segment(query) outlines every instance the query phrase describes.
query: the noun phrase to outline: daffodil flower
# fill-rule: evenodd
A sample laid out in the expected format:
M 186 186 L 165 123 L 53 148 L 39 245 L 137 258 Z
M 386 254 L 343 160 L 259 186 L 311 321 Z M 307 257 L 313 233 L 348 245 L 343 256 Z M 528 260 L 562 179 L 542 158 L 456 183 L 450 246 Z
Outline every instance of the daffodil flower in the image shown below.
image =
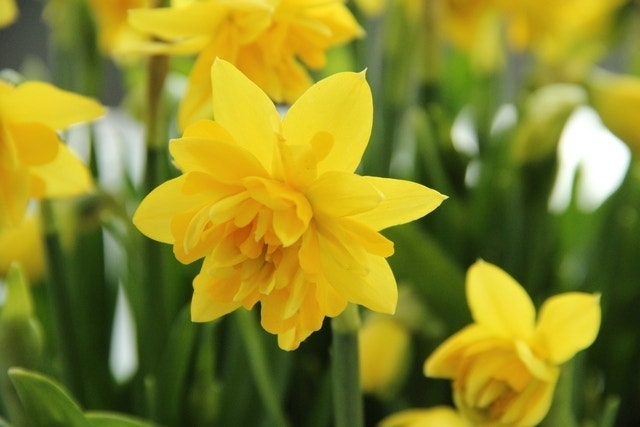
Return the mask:
M 148 53 L 179 54 L 199 53 L 190 75 L 187 90 L 180 106 L 178 121 L 181 129 L 199 119 L 210 118 L 209 106 L 211 101 L 210 68 L 215 58 L 220 57 L 232 63 L 266 92 L 276 102 L 292 103 L 313 82 L 302 64 L 314 69 L 322 68 L 326 61 L 325 52 L 328 48 L 347 41 L 363 33 L 342 0 L 208 0 L 173 6 L 169 8 L 131 10 L 129 19 L 132 26 L 155 37 L 159 41 L 142 44 L 137 50 Z
M 0 0 L 0 28 L 5 27 L 13 23 L 17 19 L 18 13 L 18 9 L 15 0 Z
M 194 281 L 191 315 L 195 322 L 211 321 L 240 307 L 249 309 L 260 301 L 263 328 L 277 335 L 282 349 L 294 349 L 312 332 L 319 329 L 325 316 L 337 316 L 350 301 L 384 313 L 393 313 L 397 299 L 397 289 L 394 277 L 385 258 L 393 254 L 393 243 L 380 234 L 379 230 L 419 218 L 437 207 L 445 197 L 434 190 L 408 181 L 354 175 L 368 142 L 373 117 L 371 92 L 363 73 L 340 73 L 316 83 L 297 100 L 282 119 L 269 97 L 230 63 L 218 58 L 212 68 L 214 121 L 201 120 L 188 127 L 181 138 L 171 141 L 170 151 L 182 175 L 159 186 L 142 201 L 133 218 L 134 224 L 150 238 L 173 245 L 176 257 L 185 264 L 204 257 L 202 268 Z
M 88 191 L 92 185 L 91 175 L 85 165 L 62 143 L 56 131 L 77 123 L 95 119 L 104 113 L 104 108 L 93 100 L 68 92 L 63 91 L 49 84 L 41 82 L 27 82 L 16 86 L 0 81 L 0 228 L 20 223 L 30 198 L 36 199 L 72 196 Z
M 378 427 L 473 427 L 468 421 L 452 408 L 445 406 L 438 406 L 426 409 L 409 409 L 398 412 L 387 417 L 381 421 Z
M 534 306 L 526 292 L 513 278 L 496 266 L 479 260 L 469 269 L 466 285 L 466 294 L 474 322 L 445 341 L 425 362 L 425 372 L 427 376 L 453 379 L 453 398 L 461 413 L 475 425 L 506 426 L 535 426 L 542 420 L 548 411 L 561 366 L 578 352 L 592 344 L 598 333 L 601 315 L 598 295 L 576 292 L 565 293 L 549 298 L 542 306 L 537 320 Z

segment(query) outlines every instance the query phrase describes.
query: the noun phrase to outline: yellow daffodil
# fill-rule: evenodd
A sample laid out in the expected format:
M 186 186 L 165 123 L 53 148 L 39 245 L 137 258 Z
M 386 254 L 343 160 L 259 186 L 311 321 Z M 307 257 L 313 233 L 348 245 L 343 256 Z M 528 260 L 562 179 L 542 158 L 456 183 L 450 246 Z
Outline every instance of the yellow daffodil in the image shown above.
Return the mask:
M 470 423 L 452 408 L 444 406 L 439 406 L 427 409 L 409 409 L 394 414 L 381 421 L 378 427 L 473 427 Z
M 17 19 L 18 13 L 18 9 L 15 0 L 0 0 L 0 28 L 5 27 L 13 23 Z
M 129 47 L 147 39 L 147 36 L 141 32 L 134 29 L 128 22 L 128 11 L 131 9 L 144 8 L 149 6 L 150 0 L 88 0 L 88 3 L 92 9 L 97 24 L 99 37 L 99 46 L 104 53 L 117 56 L 118 52 L 125 50 Z
M 94 119 L 103 114 L 104 110 L 97 102 L 75 94 L 63 91 L 49 84 L 40 82 L 27 82 L 16 86 L 0 81 L 0 228 L 18 224 L 22 219 L 30 198 L 66 197 L 88 191 L 92 185 L 91 177 L 89 171 L 60 140 L 57 131 L 76 123 Z
M 590 103 L 597 112 L 608 129 L 626 143 L 636 155 L 640 154 L 640 124 L 637 119 L 637 115 L 640 110 L 640 78 L 629 75 L 618 75 L 600 70 L 591 74 L 587 82 L 590 96 Z
M 362 390 L 366 393 L 370 393 L 382 397 L 388 396 L 394 392 L 399 382 L 407 371 L 411 335 L 409 330 L 406 326 L 393 316 L 385 314 L 374 313 L 369 315 L 358 333 L 359 347 L 359 361 Z
M 467 271 L 466 294 L 474 322 L 451 337 L 435 350 L 425 363 L 425 372 L 427 376 L 453 379 L 454 400 L 460 412 L 475 425 L 508 426 L 533 426 L 538 424 L 548 412 L 561 365 L 594 341 L 599 328 L 601 315 L 598 295 L 574 292 L 557 295 L 547 300 L 542 306 L 537 320 L 534 306 L 526 292 L 512 277 L 494 265 L 479 260 Z
M 42 237 L 40 216 L 36 214 L 32 215 L 28 215 L 18 226 L 10 227 L 0 230 L 0 277 L 6 277 L 12 264 L 17 261 L 23 268 L 30 282 L 37 282 L 44 276 L 45 266 L 45 257 Z
M 147 236 L 173 245 L 176 257 L 185 264 L 205 257 L 200 273 L 195 277 L 191 313 L 193 321 L 211 321 L 240 307 L 249 309 L 260 301 L 263 328 L 277 335 L 282 349 L 294 349 L 312 332 L 319 329 L 325 316 L 337 316 L 351 301 L 376 311 L 392 313 L 396 307 L 397 291 L 394 277 L 385 258 L 393 254 L 393 243 L 380 234 L 379 230 L 419 218 L 437 207 L 445 197 L 437 192 L 413 182 L 355 175 L 355 170 L 367 145 L 372 123 L 372 102 L 370 90 L 363 73 L 339 73 L 317 83 L 303 94 L 282 119 L 268 96 L 230 63 L 218 58 L 212 67 L 213 113 L 216 121 L 202 120 L 189 126 L 181 138 L 171 141 L 170 151 L 182 175 L 159 186 L 142 201 L 133 218 L 134 224 Z
M 311 85 L 311 78 L 301 63 L 313 69 L 323 68 L 326 60 L 325 52 L 329 47 L 345 42 L 359 35 L 362 31 L 342 1 L 338 0 L 319 1 L 315 0 L 208 0 L 177 5 L 173 7 L 145 10 L 135 10 L 130 13 L 130 21 L 133 26 L 156 37 L 161 41 L 142 45 L 139 50 L 149 53 L 182 54 L 200 53 L 190 74 L 187 90 L 180 107 L 178 121 L 182 129 L 199 119 L 210 117 L 211 90 L 209 73 L 214 58 L 219 57 L 231 62 L 258 85 L 276 102 L 292 103 L 306 89 Z

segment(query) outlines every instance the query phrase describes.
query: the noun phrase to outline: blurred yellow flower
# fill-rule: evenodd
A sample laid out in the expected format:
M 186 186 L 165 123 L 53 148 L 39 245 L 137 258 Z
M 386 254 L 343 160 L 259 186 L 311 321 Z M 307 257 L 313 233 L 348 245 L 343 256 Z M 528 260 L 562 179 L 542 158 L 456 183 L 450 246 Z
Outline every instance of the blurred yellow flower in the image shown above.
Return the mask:
M 191 312 L 193 321 L 211 321 L 242 306 L 249 309 L 260 300 L 263 328 L 277 335 L 279 346 L 287 350 L 297 348 L 300 342 L 320 327 L 325 316 L 337 316 L 351 302 L 363 305 L 375 311 L 393 313 L 398 295 L 395 280 L 385 258 L 393 254 L 393 244 L 377 231 L 419 218 L 437 207 L 445 198 L 436 191 L 408 181 L 358 176 L 354 172 L 368 143 L 373 115 L 371 93 L 363 73 L 339 73 L 312 86 L 293 105 L 282 120 L 269 97 L 230 63 L 217 59 L 212 68 L 213 110 L 216 121 L 202 120 L 188 127 L 181 138 L 170 142 L 170 152 L 184 174 L 159 186 L 142 201 L 133 218 L 134 223 L 144 234 L 158 241 L 173 244 L 176 257 L 185 264 L 205 257 L 200 274 L 195 278 Z
M 93 184 L 88 170 L 61 141 L 56 131 L 77 123 L 94 119 L 104 114 L 104 108 L 93 100 L 68 92 L 63 91 L 49 84 L 41 82 L 26 82 L 15 87 L 5 82 L 0 81 L 0 229 L 6 226 L 17 225 L 22 219 L 30 198 L 66 197 L 88 191 Z
M 510 426 L 533 426 L 538 424 L 548 412 L 561 365 L 594 341 L 599 328 L 601 315 L 598 295 L 575 292 L 561 294 L 550 298 L 542 306 L 537 320 L 534 306 L 526 292 L 512 277 L 494 265 L 478 260 L 467 273 L 466 292 L 474 323 L 466 327 L 445 341 L 427 360 L 424 367 L 427 376 L 453 379 L 453 399 L 461 413 L 475 425 Z
M 359 361 L 362 390 L 366 393 L 370 393 L 382 397 L 388 396 L 395 390 L 397 385 L 407 371 L 410 345 L 410 330 L 397 319 L 390 315 L 374 313 L 367 317 L 359 332 Z
M 472 427 L 472 425 L 452 408 L 445 406 L 439 406 L 427 409 L 409 409 L 394 414 L 386 418 L 379 423 L 378 427 Z
M 15 0 L 0 0 L 0 28 L 5 27 L 13 23 L 17 19 L 18 13 L 18 9 Z
M 187 90 L 180 107 L 178 120 L 181 130 L 198 119 L 210 118 L 211 87 L 209 74 L 211 65 L 216 57 L 230 61 L 269 95 L 276 102 L 293 103 L 312 82 L 302 63 L 313 70 L 323 67 L 326 61 L 325 52 L 328 48 L 347 41 L 362 34 L 362 30 L 341 0 L 318 1 L 314 0 L 207 0 L 176 5 L 171 8 L 134 10 L 130 14 L 130 22 L 135 28 L 153 35 L 162 41 L 141 45 L 139 50 L 149 53 L 182 54 L 199 53 L 190 75 Z
M 131 46 L 145 40 L 149 37 L 139 31 L 134 29 L 128 22 L 128 11 L 132 9 L 149 7 L 150 0 L 88 0 L 88 3 L 93 10 L 93 14 L 97 24 L 100 49 L 106 54 L 118 56 L 118 53 L 125 50 Z
M 636 155 L 640 155 L 640 123 L 637 116 L 640 111 L 640 78 L 629 75 L 619 75 L 599 70 L 593 72 L 587 80 L 590 102 L 593 107 L 597 112 L 608 129 L 626 143 Z
M 614 13 L 620 8 L 625 0 L 569 0 L 543 3 L 531 0 L 441 0 L 441 11 L 444 32 L 455 45 L 472 53 L 476 61 L 486 65 L 494 61 L 501 61 L 498 51 L 509 45 L 515 51 L 530 51 L 536 55 L 537 59 L 547 64 L 556 65 L 565 62 L 568 57 L 588 65 L 604 52 L 607 34 L 611 28 Z
M 6 277 L 13 262 L 17 262 L 21 265 L 29 280 L 32 283 L 39 281 L 44 275 L 45 267 L 45 258 L 42 237 L 40 216 L 36 214 L 28 215 L 18 226 L 10 227 L 0 230 L 0 277 Z

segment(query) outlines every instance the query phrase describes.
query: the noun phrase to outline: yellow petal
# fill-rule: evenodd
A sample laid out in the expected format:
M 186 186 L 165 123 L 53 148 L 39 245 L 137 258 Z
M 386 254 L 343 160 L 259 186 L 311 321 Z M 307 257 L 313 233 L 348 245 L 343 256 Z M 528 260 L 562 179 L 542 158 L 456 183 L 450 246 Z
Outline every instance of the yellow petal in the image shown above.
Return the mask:
M 26 123 L 7 123 L 7 130 L 15 147 L 20 162 L 28 166 L 41 165 L 51 161 L 55 158 L 61 142 L 54 130 L 49 127 L 37 122 L 32 122 Z
M 41 230 L 41 222 L 38 214 L 28 215 L 17 227 L 9 227 L 3 230 L 0 222 L 0 276 L 5 277 L 12 263 L 17 262 L 23 267 L 31 282 L 39 281 L 44 275 L 45 271 L 45 257 L 44 248 Z
M 331 170 L 336 171 L 353 172 L 360 162 L 370 136 L 373 114 L 371 91 L 363 73 L 344 72 L 335 74 L 317 83 L 307 90 L 293 105 L 287 113 L 282 124 L 284 139 L 291 144 L 309 144 L 318 132 L 325 132 L 333 137 L 332 149 L 323 160 L 318 163 L 318 175 Z
M 131 26 L 141 31 L 153 34 L 160 39 L 168 41 L 201 35 L 208 35 L 215 34 L 215 29 L 226 19 L 229 9 L 219 2 L 214 2 L 193 2 L 183 7 L 169 7 L 149 9 L 135 9 L 129 10 L 128 21 Z
M 468 422 L 452 408 L 443 406 L 438 406 L 427 409 L 409 409 L 394 414 L 382 420 L 378 427 L 471 427 L 471 424 Z
M 3 113 L 9 121 L 20 122 L 39 122 L 56 130 L 63 129 L 71 125 L 96 119 L 104 114 L 105 110 L 99 103 L 89 98 L 59 89 L 47 83 L 41 82 L 26 82 L 15 87 L 10 93 L 6 94 L 3 104 Z
M 223 284 L 216 283 L 214 278 L 208 276 L 204 268 L 196 277 L 193 282 L 194 290 L 191 303 L 191 318 L 193 322 L 206 322 L 214 320 L 239 308 L 243 304 L 240 302 L 223 300 L 216 298 L 216 288 Z
M 335 257 L 321 250 L 323 272 L 331 286 L 341 295 L 350 302 L 364 306 L 374 311 L 391 314 L 395 312 L 398 294 L 396 281 L 386 260 L 382 257 L 370 255 L 366 255 L 367 266 L 369 270 L 367 276 L 362 276 L 347 269 L 337 261 Z
M 184 175 L 168 181 L 162 184 L 145 197 L 138 207 L 133 217 L 133 223 L 143 234 L 155 240 L 166 243 L 174 243 L 174 237 L 171 232 L 171 221 L 176 214 L 196 208 L 208 202 L 210 198 L 206 195 L 198 194 L 190 194 L 188 195 L 183 192 L 183 186 L 188 175 Z
M 330 172 L 323 175 L 311 185 L 306 194 L 315 212 L 319 212 L 334 217 L 340 217 L 352 215 L 371 210 L 377 207 L 382 201 L 382 194 L 364 178 L 350 173 L 340 172 Z
M 17 18 L 18 14 L 18 10 L 16 5 L 15 0 L 0 0 L 0 28 L 7 26 L 14 22 Z
M 439 206 L 447 197 L 429 188 L 413 182 L 395 179 L 372 177 L 363 177 L 384 196 L 381 203 L 371 211 L 363 212 L 353 216 L 357 221 L 362 222 L 376 230 L 380 230 L 395 225 L 403 224 L 419 218 L 429 213 Z
M 469 268 L 466 281 L 466 291 L 468 303 L 473 317 L 476 322 L 486 326 L 501 336 L 511 338 L 529 339 L 533 335 L 535 318 L 535 309 L 528 294 L 512 277 L 495 265 L 479 260 Z
M 267 172 L 250 152 L 234 144 L 212 139 L 192 138 L 183 138 L 170 141 L 170 151 L 180 169 L 184 172 L 196 171 L 208 173 L 221 183 L 236 184 L 243 178 L 250 176 L 267 176 Z
M 273 104 L 263 91 L 247 78 L 231 64 L 218 58 L 214 63 L 212 69 L 213 103 L 214 117 L 215 121 L 221 124 L 233 137 L 237 144 L 255 155 L 266 170 L 270 171 L 277 139 L 280 133 L 281 120 Z
M 600 295 L 573 292 L 561 294 L 550 298 L 541 307 L 539 319 L 535 334 L 535 341 L 545 350 L 550 361 L 557 364 L 562 364 L 574 356 L 577 352 L 590 346 L 597 336 L 601 320 Z
M 31 196 L 35 198 L 52 197 L 66 197 L 78 195 L 87 192 L 93 188 L 93 183 L 90 171 L 65 145 L 59 144 L 56 156 L 51 162 L 41 165 L 29 167 L 33 185 L 30 190 Z
M 464 328 L 450 337 L 438 347 L 434 351 L 426 360 L 423 367 L 424 373 L 426 376 L 438 378 L 453 378 L 456 374 L 458 367 L 467 348 L 479 342 L 487 340 L 496 339 L 490 330 L 475 323 Z
M 191 69 L 185 94 L 180 103 L 178 114 L 178 124 L 180 129 L 185 129 L 191 124 L 202 119 L 209 119 L 213 118 L 212 84 L 211 79 L 211 67 L 216 57 L 233 58 L 234 43 L 230 40 L 221 47 L 219 42 L 210 43 L 201 51 Z M 226 34 L 221 34 L 218 38 L 223 38 Z
M 21 221 L 27 209 L 29 199 L 30 185 L 29 170 L 25 167 L 7 168 L 0 162 L 0 230 L 8 226 L 17 226 Z M 0 160 L 3 153 L 0 152 Z

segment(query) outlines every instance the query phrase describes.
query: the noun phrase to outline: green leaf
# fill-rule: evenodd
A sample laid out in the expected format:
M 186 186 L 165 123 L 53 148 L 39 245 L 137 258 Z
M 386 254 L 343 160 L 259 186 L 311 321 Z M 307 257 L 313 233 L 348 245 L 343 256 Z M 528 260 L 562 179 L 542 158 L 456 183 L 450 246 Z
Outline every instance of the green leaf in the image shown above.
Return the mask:
M 92 427 L 152 427 L 157 425 L 148 421 L 125 415 L 111 412 L 93 411 L 85 413 L 87 419 Z
M 10 368 L 9 376 L 25 409 L 33 425 L 39 427 L 91 427 L 78 404 L 60 384 L 40 374 L 20 368 Z

